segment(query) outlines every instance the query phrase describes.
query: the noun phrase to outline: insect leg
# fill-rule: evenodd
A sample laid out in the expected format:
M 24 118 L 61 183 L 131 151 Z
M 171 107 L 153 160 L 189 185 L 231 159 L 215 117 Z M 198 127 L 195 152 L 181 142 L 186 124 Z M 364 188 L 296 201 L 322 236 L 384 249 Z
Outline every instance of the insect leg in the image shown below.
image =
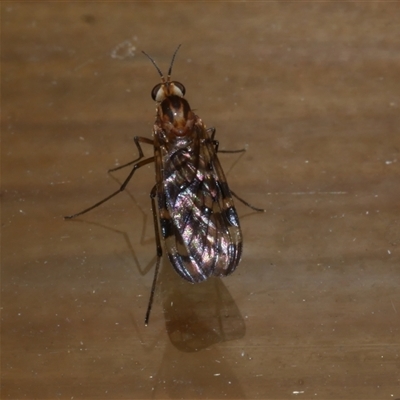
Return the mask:
M 145 318 L 145 324 L 147 327 L 149 320 L 150 314 L 154 297 L 157 279 L 159 271 L 160 263 L 162 255 L 162 249 L 160 235 L 159 230 L 157 213 L 156 208 L 156 195 L 157 197 L 156 184 L 152 189 L 150 194 L 153 216 L 154 226 L 156 242 L 157 261 L 156 263 L 154 276 L 151 289 L 149 301 L 147 310 Z
M 245 152 L 246 148 L 238 150 L 218 150 L 219 145 L 219 141 L 214 139 L 216 133 L 216 129 L 213 127 L 207 129 L 207 133 L 210 135 L 212 142 L 215 147 L 215 152 L 218 153 L 234 153 Z M 259 208 L 252 205 L 237 195 L 231 190 L 230 189 L 230 193 L 241 202 L 245 205 L 254 210 L 260 212 L 266 212 L 266 210 L 264 209 Z
M 207 129 L 207 133 L 209 133 L 211 137 L 212 142 L 215 147 L 215 152 L 218 153 L 218 152 L 223 153 L 239 153 L 244 152 L 246 151 L 245 147 L 244 149 L 236 150 L 219 150 L 219 141 L 214 139 L 216 133 L 216 129 L 213 127 Z
M 266 210 L 261 208 L 256 207 L 252 205 L 243 199 L 241 198 L 235 193 L 231 190 L 230 189 L 230 193 L 237 199 L 245 205 L 250 208 L 256 211 L 261 212 L 266 212 Z
M 92 206 L 82 211 L 72 215 L 63 217 L 66 219 L 71 219 L 83 214 L 95 208 L 104 203 L 125 189 L 130 180 L 137 169 L 149 163 L 154 162 L 154 156 L 139 162 L 135 163 L 131 171 L 119 189 L 113 193 L 102 200 L 98 202 Z
M 145 156 L 144 155 L 144 154 L 141 147 L 139 142 L 154 145 L 154 141 L 151 139 L 147 139 L 149 138 L 134 136 L 134 141 L 139 153 L 139 157 L 135 160 L 120 166 L 108 170 L 108 172 L 112 172 L 133 164 L 138 161 Z

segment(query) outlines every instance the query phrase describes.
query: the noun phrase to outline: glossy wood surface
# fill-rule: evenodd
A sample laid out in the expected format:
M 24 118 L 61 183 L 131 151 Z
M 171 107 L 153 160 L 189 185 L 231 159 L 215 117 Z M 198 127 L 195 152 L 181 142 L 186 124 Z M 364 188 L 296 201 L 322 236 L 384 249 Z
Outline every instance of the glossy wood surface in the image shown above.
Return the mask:
M 398 3 L 217 3 L 34 3 L 2 2 L 1 7 L 2 192 L 1 399 L 227 399 L 400 399 L 400 196 L 400 8 Z M 153 164 L 138 170 L 125 192 L 76 221 L 64 221 L 62 216 L 80 211 L 116 190 L 129 170 L 107 174 L 108 169 L 136 158 L 137 152 L 132 139 L 136 135 L 151 137 L 155 106 L 149 94 L 160 76 L 140 50 L 149 53 L 164 72 L 178 43 L 182 43 L 172 75 L 186 86 L 188 101 L 208 126 L 215 126 L 222 149 L 248 148 L 244 155 L 219 155 L 232 189 L 248 201 L 268 211 L 260 215 L 237 203 L 244 235 L 244 255 L 237 272 L 225 279 L 212 279 L 196 286 L 183 282 L 164 258 L 149 326 L 143 324 L 153 274 L 155 249 L 149 193 L 155 181 Z

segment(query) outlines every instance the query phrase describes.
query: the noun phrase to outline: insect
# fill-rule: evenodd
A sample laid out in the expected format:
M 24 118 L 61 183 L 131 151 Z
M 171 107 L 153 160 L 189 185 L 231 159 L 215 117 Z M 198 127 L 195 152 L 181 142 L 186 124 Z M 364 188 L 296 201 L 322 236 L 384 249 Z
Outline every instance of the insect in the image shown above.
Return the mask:
M 193 112 L 185 98 L 185 86 L 171 79 L 172 67 L 180 44 L 173 55 L 166 78 L 152 58 L 144 52 L 157 70 L 162 81 L 152 89 L 151 96 L 158 106 L 153 131 L 153 139 L 137 136 L 133 139 L 140 155 L 136 160 L 109 170 L 110 172 L 132 165 L 131 171 L 118 190 L 92 206 L 78 213 L 64 217 L 68 219 L 74 218 L 97 207 L 123 191 L 137 169 L 151 162 L 155 163 L 156 182 L 150 193 L 154 224 L 157 256 L 154 276 L 144 325 L 148 325 L 162 254 L 161 235 L 164 240 L 170 262 L 180 276 L 191 283 L 198 283 L 212 276 L 222 277 L 231 274 L 239 264 L 242 253 L 242 236 L 238 216 L 234 206 L 233 197 L 256 211 L 265 211 L 249 204 L 230 190 L 217 155 L 219 143 L 215 138 L 216 128 L 207 128 L 199 117 Z M 146 159 L 140 143 L 152 145 L 154 149 L 154 155 Z M 225 152 L 241 152 L 245 149 Z

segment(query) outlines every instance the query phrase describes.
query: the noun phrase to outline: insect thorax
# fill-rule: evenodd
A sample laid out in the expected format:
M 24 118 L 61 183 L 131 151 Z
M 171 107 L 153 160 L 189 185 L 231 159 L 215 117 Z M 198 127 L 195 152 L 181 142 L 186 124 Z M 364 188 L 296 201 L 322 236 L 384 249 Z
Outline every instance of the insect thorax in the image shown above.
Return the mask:
M 163 100 L 158 106 L 157 115 L 161 128 L 165 131 L 168 140 L 173 141 L 174 137 L 179 137 L 190 136 L 192 133 L 195 120 L 195 115 L 192 111 L 188 102 L 184 98 L 174 95 L 172 95 Z

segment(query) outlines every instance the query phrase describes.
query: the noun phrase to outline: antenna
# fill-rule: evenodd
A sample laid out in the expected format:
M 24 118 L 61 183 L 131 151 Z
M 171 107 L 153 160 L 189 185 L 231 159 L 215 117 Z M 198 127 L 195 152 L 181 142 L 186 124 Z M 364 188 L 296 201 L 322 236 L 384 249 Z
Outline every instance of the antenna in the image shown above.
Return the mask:
M 176 55 L 178 51 L 181 46 L 181 44 L 179 44 L 173 55 L 170 66 L 168 72 L 167 82 L 168 81 L 169 81 L 172 70 L 172 68 Z
M 143 54 L 148 57 L 157 70 L 161 78 L 163 83 L 165 82 L 165 79 L 163 74 L 160 69 L 157 65 L 156 63 L 146 52 L 142 51 Z M 172 68 L 176 55 L 178 51 L 181 46 L 181 44 L 179 44 L 173 55 L 170 66 L 168 72 L 167 78 L 167 82 L 169 82 L 171 73 L 172 72 Z

